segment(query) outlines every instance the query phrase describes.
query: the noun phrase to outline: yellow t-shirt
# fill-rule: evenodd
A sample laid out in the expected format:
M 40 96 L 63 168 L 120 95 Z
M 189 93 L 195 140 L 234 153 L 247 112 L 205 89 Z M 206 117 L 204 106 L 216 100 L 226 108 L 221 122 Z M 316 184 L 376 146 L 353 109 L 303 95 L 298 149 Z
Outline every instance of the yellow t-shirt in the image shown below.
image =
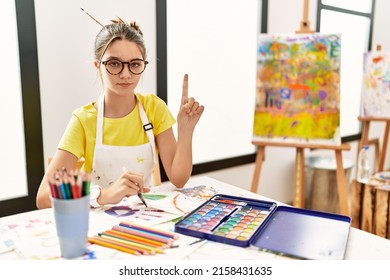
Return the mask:
M 86 172 L 91 172 L 93 160 L 96 136 L 96 129 L 97 111 L 94 107 L 92 102 L 86 105 L 73 111 L 72 116 L 58 146 L 58 149 L 65 150 L 73 154 L 79 159 L 84 157 L 85 161 L 83 168 Z M 118 146 L 130 146 L 141 145 L 149 142 L 139 114 L 138 104 L 131 113 L 122 118 L 104 118 L 103 133 L 103 144 Z M 143 106 L 149 121 L 153 126 L 153 133 L 155 136 L 172 127 L 175 121 L 165 102 L 154 94 L 136 94 Z

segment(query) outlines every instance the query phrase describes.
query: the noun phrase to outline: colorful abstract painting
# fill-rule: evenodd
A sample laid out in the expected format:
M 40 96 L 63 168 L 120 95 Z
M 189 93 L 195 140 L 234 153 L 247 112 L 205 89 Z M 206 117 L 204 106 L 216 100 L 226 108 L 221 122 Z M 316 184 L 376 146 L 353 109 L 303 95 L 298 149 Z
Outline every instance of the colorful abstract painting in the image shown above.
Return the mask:
M 275 35 L 259 34 L 257 57 L 256 104 L 254 118 L 253 141 L 295 142 L 302 143 L 341 144 L 340 131 L 340 72 L 341 36 L 336 34 L 328 35 L 315 33 L 309 34 Z
M 364 56 L 363 100 L 362 115 L 366 117 L 390 118 L 390 52 L 374 51 L 373 52 L 367 52 Z

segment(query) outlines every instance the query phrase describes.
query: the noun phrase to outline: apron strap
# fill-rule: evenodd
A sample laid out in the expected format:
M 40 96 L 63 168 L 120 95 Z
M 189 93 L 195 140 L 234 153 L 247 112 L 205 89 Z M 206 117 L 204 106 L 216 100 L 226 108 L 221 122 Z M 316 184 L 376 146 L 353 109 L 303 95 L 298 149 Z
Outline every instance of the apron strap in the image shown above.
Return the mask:
M 143 123 L 143 127 L 147 135 L 149 142 L 151 145 L 152 149 L 153 159 L 154 163 L 157 163 L 157 156 L 155 144 L 155 139 L 152 128 L 153 128 L 153 126 L 149 121 L 146 115 L 145 111 L 141 102 L 140 102 L 137 97 L 138 108 L 139 106 L 139 111 L 142 123 Z
M 96 131 L 96 144 L 98 145 L 102 145 L 103 141 L 103 136 L 102 138 L 103 131 L 103 127 L 104 109 L 104 94 L 101 94 L 98 101 L 98 110 L 97 114 Z

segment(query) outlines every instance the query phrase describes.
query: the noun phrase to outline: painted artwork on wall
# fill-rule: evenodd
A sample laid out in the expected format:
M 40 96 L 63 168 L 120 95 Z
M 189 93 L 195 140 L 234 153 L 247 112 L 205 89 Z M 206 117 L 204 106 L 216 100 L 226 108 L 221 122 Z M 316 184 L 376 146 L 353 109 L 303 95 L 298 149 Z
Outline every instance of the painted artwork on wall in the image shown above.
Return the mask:
M 374 51 L 365 53 L 364 58 L 363 94 L 362 103 L 362 116 L 366 117 L 389 118 L 390 116 L 390 53 L 382 51 Z
M 337 145 L 341 143 L 340 130 L 340 74 L 341 34 L 323 34 L 315 33 L 309 34 L 275 35 L 259 34 L 257 56 L 256 103 L 254 119 L 253 141 L 266 141 L 300 143 L 312 143 Z

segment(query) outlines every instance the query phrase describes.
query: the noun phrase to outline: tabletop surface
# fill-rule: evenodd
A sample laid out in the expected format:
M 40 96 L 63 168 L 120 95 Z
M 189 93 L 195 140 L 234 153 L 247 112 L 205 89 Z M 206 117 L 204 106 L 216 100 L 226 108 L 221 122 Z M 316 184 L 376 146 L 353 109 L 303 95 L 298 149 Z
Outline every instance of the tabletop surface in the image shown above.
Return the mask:
M 183 189 L 176 189 L 170 182 L 165 182 L 160 186 L 153 187 L 150 193 L 144 195 L 149 207 L 145 209 L 136 196 L 128 199 L 117 205 L 91 210 L 89 225 L 89 237 L 110 228 L 124 220 L 169 231 L 174 231 L 174 221 L 195 209 L 214 195 L 218 193 L 275 202 L 279 205 L 286 205 L 274 200 L 208 177 L 195 177 L 190 179 Z M 0 259 L 61 259 L 59 246 L 52 209 L 37 210 L 0 218 Z M 257 248 L 251 247 L 244 248 L 201 239 L 185 235 L 180 235 L 173 248 L 166 249 L 163 254 L 159 254 L 148 256 L 137 256 L 93 244 L 88 246 L 90 253 L 82 258 L 112 259 L 128 259 L 135 258 L 151 260 L 155 259 L 168 260 L 176 259 L 191 260 L 224 259 L 237 260 L 276 259 L 289 259 L 288 257 L 273 253 L 261 251 Z M 355 228 L 351 227 L 349 233 L 344 259 L 369 260 L 390 259 L 390 240 L 377 236 Z

